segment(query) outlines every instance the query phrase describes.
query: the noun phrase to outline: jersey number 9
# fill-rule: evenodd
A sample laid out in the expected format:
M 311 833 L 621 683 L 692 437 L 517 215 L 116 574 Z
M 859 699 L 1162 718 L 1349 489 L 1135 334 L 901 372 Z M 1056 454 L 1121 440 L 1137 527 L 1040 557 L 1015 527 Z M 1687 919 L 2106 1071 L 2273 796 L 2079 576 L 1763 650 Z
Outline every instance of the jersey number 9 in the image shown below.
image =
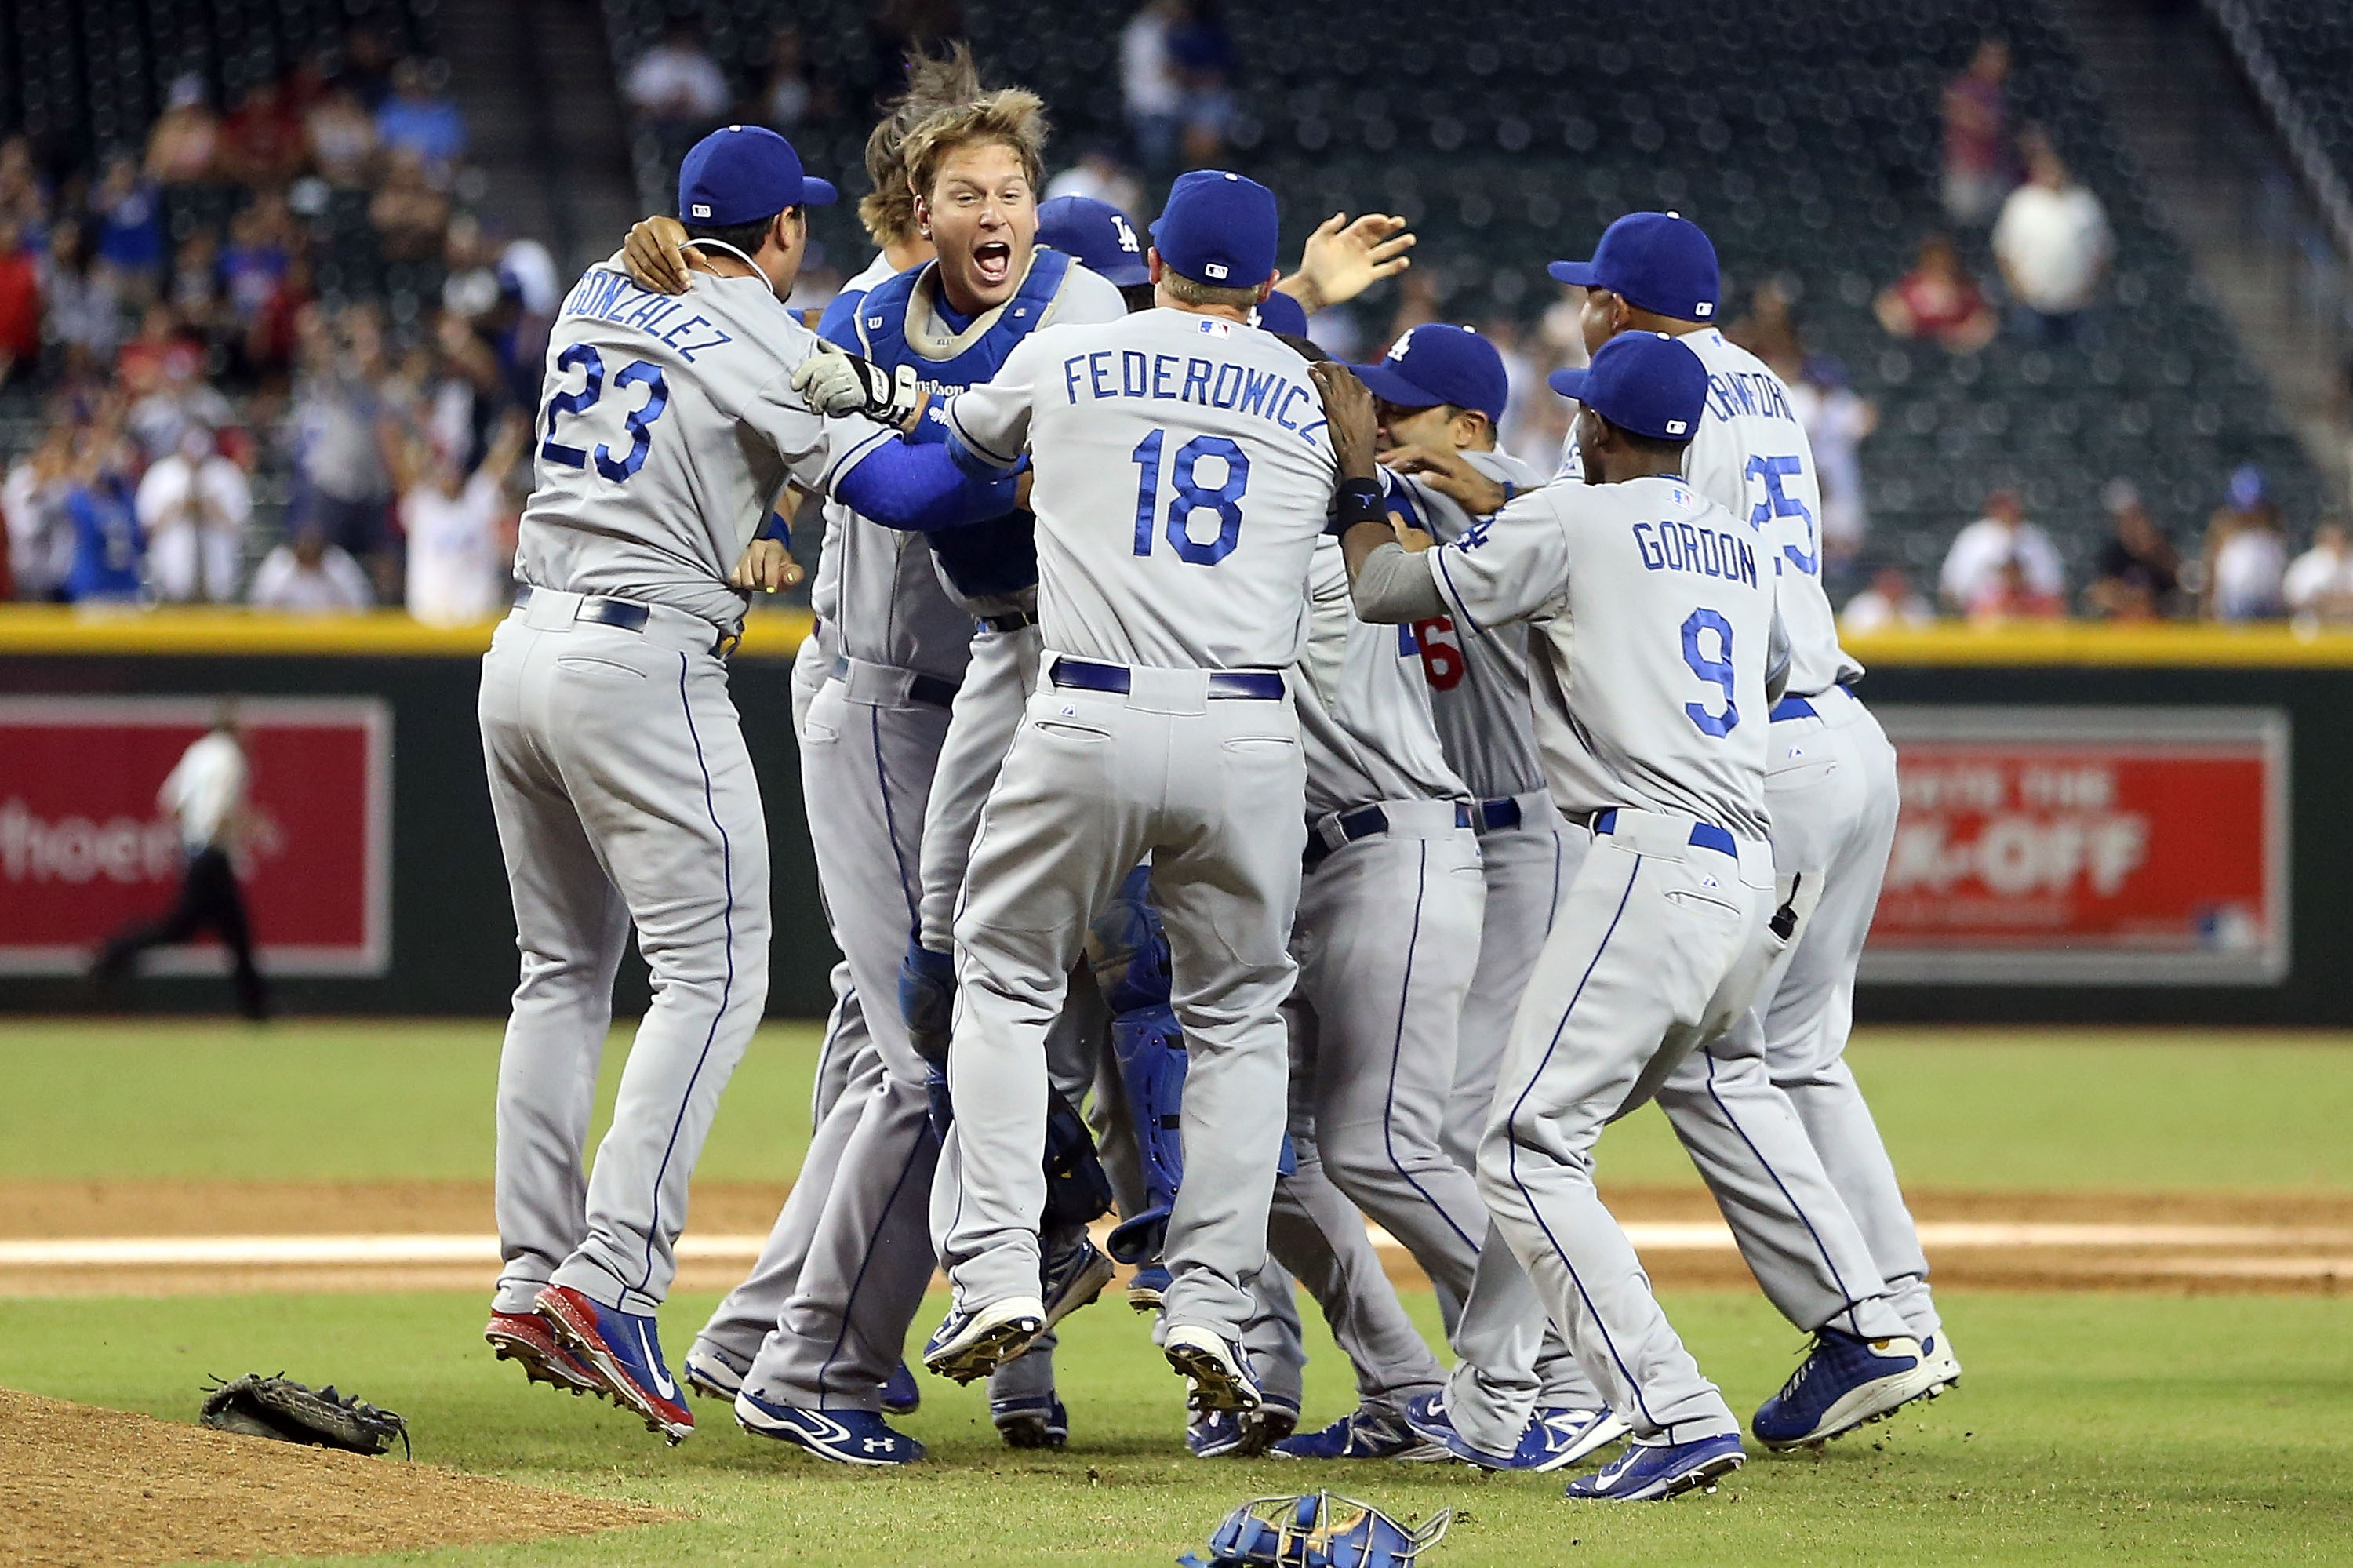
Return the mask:
M 624 414 L 624 431 L 632 439 L 627 451 L 617 457 L 608 443 L 598 443 L 593 454 L 596 472 L 612 482 L 624 482 L 640 470 L 649 449 L 651 428 L 667 408 L 667 386 L 659 366 L 640 359 L 627 366 L 612 378 L 617 393 L 641 384 L 646 389 L 645 402 Z M 543 423 L 545 432 L 539 456 L 547 462 L 577 469 L 586 468 L 591 455 L 582 449 L 556 441 L 556 423 L 561 416 L 586 414 L 598 404 L 605 389 L 605 374 L 601 357 L 593 346 L 576 344 L 563 350 L 555 364 L 560 376 L 578 368 L 586 372 L 579 391 L 554 391 L 548 398 Z
M 1242 519 L 1239 503 L 1246 490 L 1250 465 L 1237 443 L 1224 437 L 1202 435 L 1187 442 L 1175 452 L 1172 477 L 1175 496 L 1166 510 L 1165 537 L 1181 559 L 1196 565 L 1214 566 L 1229 555 L 1238 544 Z M 1166 430 L 1155 429 L 1133 450 L 1131 460 L 1140 467 L 1133 551 L 1138 557 L 1152 555 Z M 1202 458 L 1219 459 L 1224 469 L 1223 483 L 1209 490 L 1197 480 L 1197 465 Z M 1190 528 L 1195 513 L 1214 511 L 1220 525 L 1214 538 L 1196 539 Z
M 1733 630 L 1727 620 L 1715 609 L 1702 608 L 1694 609 L 1681 625 L 1681 644 L 1686 664 L 1701 680 L 1721 686 L 1725 699 L 1722 713 L 1710 712 L 1701 702 L 1685 703 L 1684 712 L 1703 734 L 1720 738 L 1729 734 L 1740 721 L 1735 699 L 1736 673 L 1733 664 Z M 1718 643 L 1717 656 L 1710 659 L 1703 649 L 1702 633 L 1714 632 Z

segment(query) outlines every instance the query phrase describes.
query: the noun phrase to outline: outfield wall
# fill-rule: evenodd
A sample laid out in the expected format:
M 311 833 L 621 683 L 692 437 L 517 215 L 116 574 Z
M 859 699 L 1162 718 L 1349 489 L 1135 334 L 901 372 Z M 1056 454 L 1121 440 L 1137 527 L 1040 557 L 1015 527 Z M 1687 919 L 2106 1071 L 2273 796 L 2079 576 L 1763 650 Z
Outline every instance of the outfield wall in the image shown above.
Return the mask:
M 2281 630 L 2052 628 L 1991 633 L 1947 627 L 1873 640 L 1855 649 L 1872 669 L 1862 693 L 1888 720 L 1905 761 L 1905 817 L 1857 1012 L 1875 1021 L 2353 1023 L 2352 824 L 2344 810 L 2353 759 L 2353 637 L 2303 638 Z M 473 720 L 478 663 L 488 629 L 435 631 L 394 616 L 308 624 L 216 610 L 79 619 L 61 610 L 0 609 L 0 1011 L 51 1010 L 81 1003 L 69 969 L 87 931 L 169 896 L 169 839 L 153 821 L 153 789 L 216 696 L 237 693 L 258 737 L 258 796 L 269 808 L 254 883 L 258 918 L 290 1011 L 496 1014 L 513 981 L 512 929 Z M 788 718 L 789 656 L 806 622 L 760 617 L 730 679 L 765 795 L 776 884 L 771 1011 L 786 1016 L 821 1013 L 833 955 L 819 911 Z M 137 1004 L 174 1012 L 223 1006 L 226 982 L 199 972 L 152 977 Z M 644 974 L 633 957 L 623 974 L 619 1011 L 643 1005 Z

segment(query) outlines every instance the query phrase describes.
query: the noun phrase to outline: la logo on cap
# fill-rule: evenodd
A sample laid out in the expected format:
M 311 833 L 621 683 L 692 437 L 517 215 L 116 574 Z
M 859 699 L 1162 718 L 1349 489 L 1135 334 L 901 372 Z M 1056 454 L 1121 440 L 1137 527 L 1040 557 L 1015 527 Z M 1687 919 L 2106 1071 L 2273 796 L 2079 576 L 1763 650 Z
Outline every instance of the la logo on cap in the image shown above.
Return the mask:
M 1388 352 L 1387 357 L 1392 360 L 1403 359 L 1408 354 L 1412 335 L 1409 330 L 1395 341 Z

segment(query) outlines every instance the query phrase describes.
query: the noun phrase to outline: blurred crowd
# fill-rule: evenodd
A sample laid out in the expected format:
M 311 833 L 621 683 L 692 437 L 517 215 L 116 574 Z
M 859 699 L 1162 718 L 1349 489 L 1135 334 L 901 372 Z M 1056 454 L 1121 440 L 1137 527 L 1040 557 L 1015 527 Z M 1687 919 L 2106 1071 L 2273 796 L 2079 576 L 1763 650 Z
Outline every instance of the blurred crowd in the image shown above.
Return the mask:
M 336 51 L 240 87 L 221 112 L 202 77 L 180 78 L 142 145 L 107 149 L 91 166 L 53 165 L 23 136 L 0 143 L 0 408 L 33 431 L 0 481 L 7 539 L 0 596 L 46 601 L 240 603 L 307 613 L 405 605 L 421 619 L 451 623 L 482 619 L 501 600 L 511 557 L 520 411 L 535 405 L 547 328 L 559 297 L 554 260 L 535 239 L 502 235 L 468 208 L 482 182 L 465 164 L 467 132 L 442 61 L 395 57 L 378 34 L 356 28 Z

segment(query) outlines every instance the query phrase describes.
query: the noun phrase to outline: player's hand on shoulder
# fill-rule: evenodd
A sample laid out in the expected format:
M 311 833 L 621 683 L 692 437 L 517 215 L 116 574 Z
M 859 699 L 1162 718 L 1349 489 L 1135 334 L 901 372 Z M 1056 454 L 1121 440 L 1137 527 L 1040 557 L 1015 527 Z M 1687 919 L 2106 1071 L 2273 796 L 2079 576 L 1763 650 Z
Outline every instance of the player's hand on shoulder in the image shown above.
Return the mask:
M 1504 485 L 1480 471 L 1456 450 L 1424 445 L 1398 447 L 1380 454 L 1379 461 L 1395 472 L 1414 476 L 1436 491 L 1451 498 L 1474 516 L 1484 516 L 1500 509 L 1510 498 Z
M 797 586 L 804 577 L 803 569 L 791 557 L 783 541 L 761 536 L 752 541 L 730 575 L 730 585 L 739 589 L 772 594 Z
M 1320 361 L 1310 366 L 1310 373 L 1321 395 L 1329 435 L 1342 478 L 1375 477 L 1377 468 L 1374 456 L 1377 429 L 1377 408 L 1369 389 L 1345 366 L 1335 361 Z
M 1310 313 L 1358 297 L 1376 281 L 1406 270 L 1411 264 L 1408 253 L 1418 241 L 1403 217 L 1368 212 L 1350 222 L 1343 212 L 1325 219 L 1306 240 L 1299 270 L 1284 281 L 1285 291 L 1293 293 Z
M 688 291 L 691 280 L 682 247 L 687 237 L 685 228 L 674 217 L 654 215 L 639 221 L 629 229 L 623 249 L 623 265 L 630 280 L 643 290 L 668 294 L 682 294 Z
M 816 350 L 793 371 L 788 385 L 819 412 L 828 417 L 860 415 L 883 424 L 904 429 L 923 406 L 923 397 L 912 366 L 900 366 L 895 374 L 827 340 L 819 339 Z

